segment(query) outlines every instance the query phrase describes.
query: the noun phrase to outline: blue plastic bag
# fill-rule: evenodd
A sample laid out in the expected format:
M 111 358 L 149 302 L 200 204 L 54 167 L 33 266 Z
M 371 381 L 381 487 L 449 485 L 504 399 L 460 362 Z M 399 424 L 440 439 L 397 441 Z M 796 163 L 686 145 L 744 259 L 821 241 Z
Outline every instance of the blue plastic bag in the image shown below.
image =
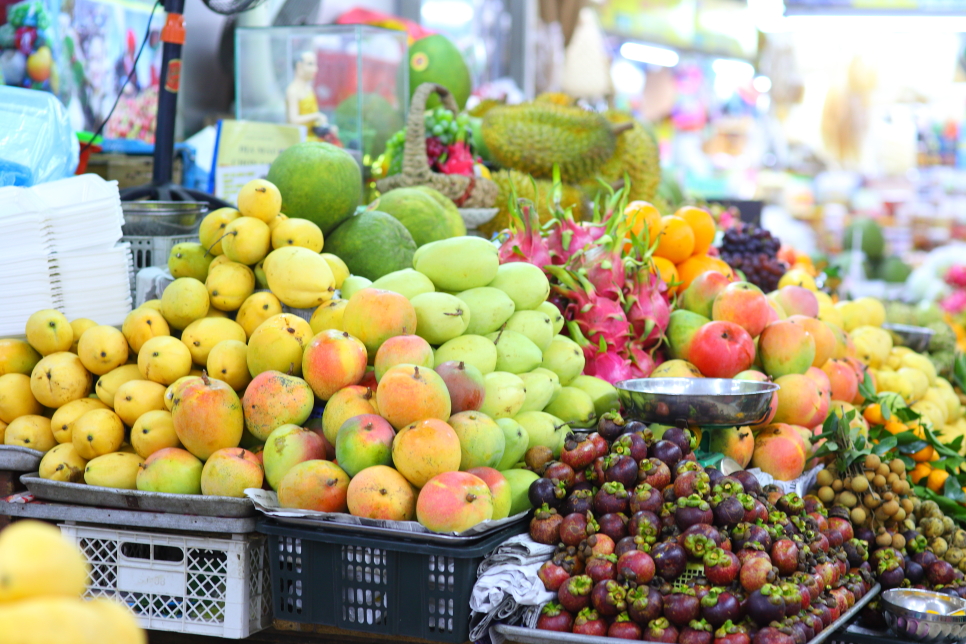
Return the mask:
M 7 185 L 24 185 L 24 168 L 30 175 L 30 185 L 66 178 L 74 174 L 79 160 L 79 141 L 70 126 L 68 114 L 58 99 L 51 93 L 0 85 L 0 171 L 0 187 Z

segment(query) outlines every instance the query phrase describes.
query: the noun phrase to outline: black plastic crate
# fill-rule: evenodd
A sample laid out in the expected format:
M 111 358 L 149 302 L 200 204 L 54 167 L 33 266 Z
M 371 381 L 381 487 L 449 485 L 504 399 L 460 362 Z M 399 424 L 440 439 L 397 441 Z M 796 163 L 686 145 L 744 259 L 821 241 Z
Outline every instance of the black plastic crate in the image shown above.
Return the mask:
M 461 643 L 468 639 L 471 592 L 477 578 L 477 569 L 484 556 L 509 538 L 525 529 L 519 525 L 512 526 L 474 543 L 444 546 L 408 540 L 404 537 L 386 538 L 290 527 L 268 520 L 260 522 L 258 530 L 269 535 L 269 559 L 275 619 L 316 624 L 389 636 L 406 636 L 441 642 Z

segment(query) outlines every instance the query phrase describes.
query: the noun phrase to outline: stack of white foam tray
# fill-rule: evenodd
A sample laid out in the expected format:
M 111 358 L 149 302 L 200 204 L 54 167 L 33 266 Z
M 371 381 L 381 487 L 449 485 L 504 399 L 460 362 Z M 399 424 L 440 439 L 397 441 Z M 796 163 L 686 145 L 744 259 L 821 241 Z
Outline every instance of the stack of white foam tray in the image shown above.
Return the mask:
M 43 308 L 57 308 L 70 319 L 89 318 L 100 324 L 120 325 L 131 308 L 130 278 L 133 268 L 128 244 L 119 244 L 123 216 L 116 182 L 108 182 L 95 175 L 83 175 L 58 181 L 41 184 L 29 189 L 17 188 L 0 188 L 0 329 L 0 336 L 21 335 L 30 314 Z

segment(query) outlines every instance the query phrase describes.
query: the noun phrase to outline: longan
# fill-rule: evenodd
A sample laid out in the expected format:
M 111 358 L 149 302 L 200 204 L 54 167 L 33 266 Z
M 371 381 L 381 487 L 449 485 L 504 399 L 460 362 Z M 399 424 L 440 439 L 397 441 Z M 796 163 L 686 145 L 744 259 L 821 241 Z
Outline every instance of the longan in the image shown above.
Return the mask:
M 899 481 L 899 479 L 898 475 L 892 472 L 891 472 L 887 475 L 886 480 L 887 485 L 892 485 L 898 481 Z
M 890 547 L 893 543 L 893 535 L 884 531 L 879 534 L 875 537 L 876 544 L 882 547 Z
M 817 475 L 817 486 L 822 487 L 830 486 L 834 479 L 833 475 L 829 470 L 825 469 L 820 471 Z
M 901 507 L 899 507 L 896 512 L 893 516 L 893 519 L 898 522 L 902 522 L 906 517 L 906 511 Z
M 881 499 L 871 493 L 867 493 L 863 499 L 863 503 L 867 508 L 871 509 L 875 509 L 881 505 Z
M 876 469 L 876 473 L 883 476 L 887 476 L 891 471 L 889 464 L 881 463 Z
M 828 504 L 832 502 L 835 497 L 835 493 L 832 487 L 828 486 L 824 486 L 819 489 L 818 494 L 819 499 L 824 503 Z
M 891 471 L 900 474 L 905 473 L 906 469 L 905 463 L 901 460 L 897 458 L 892 460 L 889 464 Z
M 905 511 L 907 515 L 914 511 L 914 505 L 911 499 L 901 499 L 900 504 L 901 508 Z
M 894 499 L 896 495 L 892 492 L 886 492 L 882 494 L 882 499 L 885 501 L 890 501 Z
M 867 480 L 871 482 L 876 475 L 875 470 L 868 470 L 864 472 L 864 474 Z
M 856 507 L 851 510 L 850 515 L 851 520 L 853 524 L 860 525 L 864 525 L 867 518 L 867 514 L 864 508 L 860 507 Z
M 859 494 L 863 493 L 867 491 L 869 487 L 869 481 L 864 477 L 854 477 L 851 482 L 851 487 L 852 491 Z
M 900 509 L 899 503 L 894 500 L 890 500 L 882 505 L 882 509 L 885 514 L 890 517 L 895 516 Z
M 901 495 L 904 493 L 904 487 L 902 481 L 897 480 L 891 483 L 891 491 L 896 494 Z
M 881 488 L 885 486 L 886 480 L 884 476 L 880 474 L 877 474 L 872 481 L 872 485 L 877 488 Z
M 868 469 L 874 469 L 878 468 L 881 463 L 881 459 L 876 454 L 870 454 L 866 456 L 864 465 Z
M 832 486 L 831 486 L 833 491 L 837 492 L 841 492 L 843 488 L 843 483 L 841 479 L 837 479 L 833 481 Z
M 892 536 L 892 547 L 899 550 L 903 549 L 906 545 L 906 541 L 905 537 L 901 534 L 898 533 Z
M 854 508 L 858 501 L 857 497 L 851 492 L 846 490 L 839 494 L 839 503 L 844 506 L 848 508 Z

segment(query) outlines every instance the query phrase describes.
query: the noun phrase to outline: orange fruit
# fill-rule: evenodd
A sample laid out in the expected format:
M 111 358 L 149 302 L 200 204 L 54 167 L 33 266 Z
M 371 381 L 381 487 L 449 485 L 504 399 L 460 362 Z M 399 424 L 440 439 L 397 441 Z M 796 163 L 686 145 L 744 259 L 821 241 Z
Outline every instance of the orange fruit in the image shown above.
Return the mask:
M 865 420 L 869 422 L 870 425 L 881 425 L 885 424 L 885 420 L 882 414 L 881 405 L 877 404 L 872 404 L 867 407 L 863 413 Z
M 638 200 L 630 202 L 625 208 L 623 212 L 628 227 L 626 235 L 629 239 L 632 235 L 638 237 L 649 246 L 653 243 L 660 231 L 661 223 L 661 216 L 657 208 L 648 202 Z M 629 240 L 624 246 L 625 253 L 633 247 Z
M 918 484 L 922 479 L 927 478 L 933 469 L 928 463 L 919 462 L 909 474 L 914 484 Z
M 679 280 L 679 276 L 677 268 L 671 261 L 662 257 L 653 256 L 650 260 L 649 267 L 650 273 L 657 273 L 664 282 L 670 286 L 676 284 Z
M 660 234 L 658 238 L 658 246 L 654 253 L 657 257 L 663 257 L 677 264 L 689 258 L 693 253 L 695 242 L 694 234 L 689 224 L 682 218 L 671 215 L 662 217 Z
M 939 494 L 943 488 L 946 480 L 949 476 L 948 472 L 942 469 L 933 469 L 927 477 L 926 487 L 936 493 Z
M 686 221 L 690 226 L 695 238 L 693 254 L 705 254 L 710 247 L 714 239 L 716 232 L 716 224 L 711 214 L 704 210 L 693 206 L 687 206 L 681 208 L 674 213 L 674 216 L 680 217 Z
M 709 256 L 712 264 L 715 266 L 717 271 L 726 276 L 729 280 L 733 281 L 735 278 L 735 274 L 732 268 L 724 261 L 717 257 Z
M 920 463 L 928 462 L 933 460 L 936 453 L 932 446 L 928 445 L 910 456 L 915 462 Z
M 884 422 L 884 428 L 889 432 L 893 434 L 900 434 L 904 432 L 908 431 L 909 428 L 904 424 L 895 420 L 890 419 L 890 420 Z

